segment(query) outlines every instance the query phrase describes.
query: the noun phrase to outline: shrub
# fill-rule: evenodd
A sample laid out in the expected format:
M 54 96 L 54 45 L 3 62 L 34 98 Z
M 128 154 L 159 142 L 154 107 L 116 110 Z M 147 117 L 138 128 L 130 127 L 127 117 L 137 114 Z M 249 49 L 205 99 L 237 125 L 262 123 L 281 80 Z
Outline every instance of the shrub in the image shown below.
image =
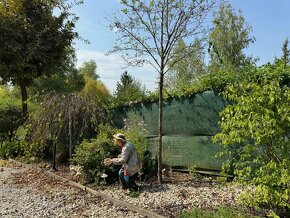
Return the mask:
M 145 150 L 142 157 L 142 166 L 141 170 L 142 174 L 141 178 L 145 180 L 156 176 L 157 174 L 157 167 L 158 165 L 157 158 L 152 157 L 152 153 L 148 150 Z
M 284 69 L 278 61 L 275 65 L 267 65 L 252 72 L 243 80 L 236 84 L 227 87 L 224 94 L 227 99 L 236 103 L 227 107 L 221 114 L 221 123 L 222 132 L 218 134 L 214 137 L 215 142 L 221 142 L 225 148 L 225 154 L 229 154 L 233 157 L 232 164 L 234 171 L 236 181 L 248 185 L 252 185 L 253 189 L 244 195 L 242 199 L 245 204 L 259 208 L 266 208 L 271 210 L 271 216 L 283 215 L 290 212 L 290 158 L 289 154 L 290 150 L 289 132 L 290 126 L 290 84 L 288 79 L 290 76 L 290 69 Z M 231 165 L 226 164 L 225 170 Z
M 109 182 L 112 182 L 116 180 L 118 176 L 117 170 L 115 166 L 105 166 L 102 161 L 106 158 L 111 158 L 117 156 L 120 152 L 119 148 L 113 144 L 113 136 L 117 131 L 117 130 L 107 125 L 100 125 L 100 132 L 96 139 L 89 140 L 85 140 L 76 148 L 75 153 L 72 160 L 74 164 L 81 166 L 81 171 L 83 179 L 85 183 L 95 183 L 99 184 L 104 180 L 101 177 L 102 174 L 105 173 L 109 176 L 108 179 Z
M 9 158 L 16 157 L 23 154 L 23 151 L 19 143 L 13 142 L 11 142 L 5 141 L 0 148 L 0 157 L 4 158 L 5 159 Z

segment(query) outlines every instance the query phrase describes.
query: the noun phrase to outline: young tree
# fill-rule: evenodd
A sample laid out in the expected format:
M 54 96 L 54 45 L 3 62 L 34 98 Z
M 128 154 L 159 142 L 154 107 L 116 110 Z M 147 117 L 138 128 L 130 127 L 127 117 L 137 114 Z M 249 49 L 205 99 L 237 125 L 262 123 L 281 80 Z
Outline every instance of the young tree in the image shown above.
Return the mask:
M 117 103 L 121 103 L 133 101 L 138 101 L 142 100 L 145 95 L 145 93 L 146 91 L 144 86 L 142 87 L 141 83 L 133 78 L 126 70 L 121 76 L 120 82 L 117 82 L 117 88 L 115 94 L 115 96 Z
M 10 0 L 0 2 L 0 6 L 6 10 L 0 14 L 0 77 L 3 82 L 11 82 L 20 86 L 22 97 L 22 103 L 23 113 L 27 112 L 27 102 L 28 97 L 27 88 L 34 79 L 42 75 L 49 75 L 57 73 L 62 66 L 68 56 L 66 48 L 71 45 L 73 39 L 77 37 L 77 33 L 73 31 L 76 18 L 68 12 L 69 8 L 64 5 L 64 1 L 60 0 L 53 1 L 31 0 Z M 54 15 L 55 8 L 60 9 L 59 15 Z
M 124 52 L 124 57 L 128 64 L 137 66 L 141 66 L 145 63 L 151 64 L 157 71 L 159 75 L 159 104 L 158 151 L 158 182 L 162 182 L 161 172 L 162 168 L 162 136 L 163 92 L 164 76 L 177 62 L 191 54 L 194 47 L 190 43 L 186 52 L 182 51 L 181 59 L 176 59 L 174 63 L 168 64 L 178 55 L 172 52 L 180 39 L 191 41 L 198 36 L 202 39 L 205 35 L 205 30 L 202 25 L 207 15 L 218 0 L 198 0 L 194 1 L 182 0 L 121 0 L 121 4 L 125 7 L 122 10 L 123 16 L 116 14 L 112 19 L 112 23 L 111 28 L 119 34 L 118 38 L 112 52 Z
M 209 37 L 209 41 L 210 45 L 209 50 L 210 58 L 209 71 L 214 72 L 221 70 L 226 71 L 233 71 L 237 70 L 246 65 L 252 62 L 251 58 L 246 56 L 243 52 L 243 49 L 247 48 L 249 45 L 255 41 L 254 37 L 250 37 L 250 33 L 252 29 L 248 23 L 245 20 L 240 11 L 237 15 L 230 4 L 226 2 L 220 6 L 219 11 L 215 15 L 213 22 L 213 26 L 214 25 Z
M 71 158 L 75 145 L 81 141 L 90 131 L 96 131 L 99 124 L 106 120 L 106 113 L 102 108 L 98 107 L 92 102 L 76 94 L 72 93 L 65 95 L 61 94 L 49 93 L 43 98 L 43 105 L 31 113 L 31 115 L 27 121 L 27 126 L 29 129 L 27 138 L 30 142 L 30 144 L 44 145 L 47 141 L 51 142 L 50 146 L 54 145 L 53 148 L 53 155 L 55 155 L 56 144 L 63 144 L 64 138 L 68 136 L 68 148 L 69 158 Z M 47 110 L 47 108 L 53 108 L 53 110 Z M 54 163 L 52 168 L 56 168 Z M 55 161 L 55 157 L 52 159 Z

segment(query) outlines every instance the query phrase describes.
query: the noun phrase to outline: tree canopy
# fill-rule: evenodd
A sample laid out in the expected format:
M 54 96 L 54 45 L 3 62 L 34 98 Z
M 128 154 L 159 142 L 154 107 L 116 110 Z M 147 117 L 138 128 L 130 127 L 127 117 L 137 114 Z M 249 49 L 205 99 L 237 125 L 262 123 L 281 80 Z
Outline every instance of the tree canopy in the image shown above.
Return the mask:
M 256 40 L 255 38 L 250 36 L 252 29 L 250 25 L 246 22 L 240 11 L 237 14 L 229 3 L 226 2 L 221 5 L 219 10 L 215 13 L 213 23 L 213 28 L 209 36 L 209 41 L 210 45 L 209 50 L 210 57 L 209 70 L 213 72 L 216 72 L 220 70 L 227 71 L 233 71 L 238 70 L 252 62 L 252 58 L 246 56 L 243 50 Z
M 145 87 L 138 81 L 134 78 L 126 71 L 121 75 L 120 82 L 118 80 L 117 85 L 115 95 L 116 102 L 121 104 L 124 103 L 132 101 L 140 101 L 145 97 L 146 93 Z
M 23 112 L 27 112 L 27 105 L 26 101 L 28 97 L 27 88 L 34 79 L 42 75 L 47 75 L 56 74 L 63 65 L 68 55 L 66 48 L 71 45 L 73 39 L 79 36 L 74 30 L 74 25 L 77 19 L 69 13 L 68 8 L 64 6 L 62 0 L 57 0 L 52 2 L 48 1 L 34 0 L 11 0 L 2 2 L 1 7 L 8 8 L 13 8 L 0 13 L 0 77 L 3 82 L 11 82 L 20 86 L 22 95 L 23 107 Z M 61 9 L 58 15 L 55 15 L 54 10 L 56 8 Z

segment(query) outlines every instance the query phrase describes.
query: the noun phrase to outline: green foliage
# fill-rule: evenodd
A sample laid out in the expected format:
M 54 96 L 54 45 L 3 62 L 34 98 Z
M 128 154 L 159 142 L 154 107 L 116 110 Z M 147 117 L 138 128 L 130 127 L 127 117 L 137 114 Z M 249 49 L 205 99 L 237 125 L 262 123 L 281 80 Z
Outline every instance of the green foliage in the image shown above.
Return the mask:
M 64 60 L 63 67 L 56 72 L 58 73 L 51 75 L 44 75 L 34 80 L 29 90 L 30 95 L 34 95 L 36 97 L 41 100 L 45 95 L 51 92 L 62 93 L 67 93 L 78 92 L 82 90 L 85 84 L 85 80 L 83 75 L 76 69 L 75 62 L 76 62 L 75 51 L 72 47 L 66 48 L 67 58 L 68 59 Z
M 133 191 L 129 193 L 129 196 L 133 198 L 135 198 L 139 197 L 140 193 L 139 192 L 135 192 Z
M 228 86 L 223 94 L 230 101 L 235 103 L 227 107 L 221 114 L 221 124 L 222 132 L 213 137 L 215 142 L 221 142 L 225 147 L 225 154 L 233 156 L 232 165 L 237 181 L 248 184 L 253 184 L 254 188 L 243 197 L 244 202 L 257 207 L 267 207 L 277 214 L 281 213 L 285 210 L 289 212 L 290 204 L 289 186 L 290 176 L 290 142 L 289 138 L 290 122 L 290 69 L 284 67 L 283 61 L 276 61 L 274 65 L 268 64 L 258 68 L 256 70 L 244 75 L 244 78 L 238 83 Z
M 91 137 L 96 133 L 98 125 L 106 119 L 106 115 L 103 110 L 99 108 L 93 103 L 76 94 L 70 94 L 66 95 L 49 93 L 51 94 L 46 95 L 41 106 L 31 113 L 26 125 L 29 131 L 27 133 L 27 143 L 41 146 L 43 150 L 47 149 L 47 141 L 51 140 L 59 146 L 66 146 L 62 149 L 68 151 L 70 157 L 73 152 L 74 148 L 82 139 Z M 46 110 L 49 108 L 54 110 Z
M 289 42 L 288 38 L 286 38 L 283 44 L 282 49 L 282 55 L 281 59 L 284 64 L 285 69 L 290 63 L 290 49 L 288 48 L 289 46 Z
M 265 205 L 272 210 L 272 214 L 278 214 L 282 216 L 290 213 L 290 187 L 289 183 L 290 179 L 290 168 L 289 170 L 290 163 L 289 159 L 284 159 L 282 163 L 277 163 L 273 161 L 269 162 L 262 166 L 257 170 L 255 178 L 253 178 L 253 184 L 255 185 L 254 192 L 250 191 L 244 194 L 242 194 L 241 199 L 243 203 L 253 206 L 258 208 Z
M 250 37 L 250 33 L 253 29 L 246 22 L 240 11 L 237 15 L 231 5 L 227 1 L 221 5 L 219 10 L 214 17 L 213 24 L 214 26 L 210 34 L 209 39 L 210 43 L 209 52 L 211 59 L 209 65 L 209 72 L 226 71 L 230 71 L 232 72 L 240 69 L 246 66 L 252 62 L 251 58 L 246 56 L 243 52 L 243 50 L 256 40 L 252 37 Z
M 140 101 L 144 98 L 146 92 L 145 87 L 141 85 L 141 83 L 136 80 L 126 71 L 121 75 L 121 77 L 120 82 L 117 82 L 117 87 L 115 95 L 115 104 L 123 104 L 127 102 Z
M 143 180 L 150 179 L 154 178 L 157 174 L 157 158 L 152 156 L 152 154 L 149 150 L 145 150 L 143 154 L 141 160 L 142 158 L 142 166 L 141 170 L 142 174 L 141 177 Z
M 15 98 L 11 95 L 11 91 L 6 87 L 2 86 L 0 86 L 0 140 L 6 140 L 4 139 L 11 141 L 13 137 L 15 131 L 25 120 L 25 116 L 24 118 L 22 112 L 21 107 L 21 103 L 20 99 Z
M 192 178 L 196 178 L 200 176 L 200 175 L 197 171 L 197 169 L 195 165 L 188 167 L 188 170 L 189 174 Z
M 25 119 L 23 116 L 21 108 L 12 106 L 11 106 L 4 108 L 0 108 L 0 136 L 5 136 L 3 137 L 10 140 L 8 141 L 11 141 L 13 137 L 14 133 L 18 127 L 24 123 Z
M 89 101 L 94 103 L 97 107 L 105 109 L 108 109 L 111 105 L 112 101 L 112 97 L 109 91 L 106 87 L 101 81 L 93 79 L 87 78 L 85 82 L 85 85 L 80 94 L 82 96 Z
M 182 91 L 193 84 L 194 81 L 198 79 L 201 75 L 205 74 L 205 70 L 204 55 L 202 44 L 200 40 L 196 39 L 193 44 L 189 49 L 183 40 L 180 40 L 173 51 L 173 53 L 176 53 L 175 57 L 168 64 L 172 67 L 166 76 L 164 85 L 166 92 L 170 92 L 174 93 Z M 183 55 L 189 53 L 185 59 Z
M 254 218 L 254 216 L 246 215 L 246 213 L 241 210 L 228 208 L 219 208 L 215 210 L 204 211 L 198 208 L 194 208 L 189 212 L 184 212 L 182 213 L 177 217 L 182 218 L 238 218 Z
M 15 97 L 12 93 L 13 93 L 13 89 L 11 86 L 11 89 L 5 86 L 0 85 L 0 107 L 3 108 L 11 106 L 16 107 L 21 107 L 21 101 L 20 99 Z
M 114 166 L 105 166 L 103 162 L 105 158 L 109 158 L 116 157 L 120 152 L 118 146 L 113 144 L 113 135 L 116 134 L 117 130 L 107 125 L 100 125 L 100 131 L 96 139 L 93 139 L 89 141 L 85 140 L 76 148 L 75 153 L 72 160 L 77 165 L 81 166 L 81 171 L 83 179 L 85 183 L 102 183 L 103 179 L 101 177 L 102 173 L 106 173 L 111 181 L 117 178 L 118 174 Z
M 16 157 L 23 154 L 23 151 L 21 147 L 18 143 L 14 142 L 9 142 L 7 141 L 2 144 L 1 143 L 0 152 L 0 157 L 5 159 L 10 158 Z
M 99 76 L 97 73 L 97 66 L 95 61 L 91 60 L 87 62 L 84 62 L 80 69 L 79 68 L 79 73 L 84 76 L 85 79 L 91 79 L 96 80 L 100 77 Z
M 5 7 L 10 8 L 10 5 L 17 10 L 8 11 L 11 13 L 0 13 L 0 43 L 2 47 L 0 50 L 0 77 L 5 82 L 11 82 L 20 85 L 22 94 L 23 113 L 27 111 L 27 88 L 35 78 L 45 75 L 51 75 L 57 73 L 60 68 L 64 67 L 65 61 L 68 57 L 67 48 L 78 35 L 73 31 L 76 18 L 68 12 L 68 7 L 65 8 L 64 1 L 60 0 L 52 1 L 32 0 L 19 0 L 6 2 Z M 54 12 L 57 7 L 59 10 L 58 17 Z

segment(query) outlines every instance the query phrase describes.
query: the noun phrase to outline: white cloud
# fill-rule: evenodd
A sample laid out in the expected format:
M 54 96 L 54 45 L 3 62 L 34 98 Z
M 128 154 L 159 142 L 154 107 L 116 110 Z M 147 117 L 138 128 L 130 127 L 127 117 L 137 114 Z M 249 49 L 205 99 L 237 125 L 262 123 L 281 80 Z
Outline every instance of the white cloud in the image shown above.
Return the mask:
M 149 65 L 144 65 L 143 67 L 135 68 L 130 67 L 128 68 L 124 68 L 126 65 L 122 58 L 116 54 L 112 54 L 108 56 L 102 51 L 79 50 L 76 52 L 77 56 L 77 67 L 80 67 L 85 61 L 94 60 L 97 65 L 97 72 L 100 77 L 100 79 L 107 87 L 112 93 L 116 88 L 116 84 L 120 79 L 122 73 L 127 70 L 129 74 L 146 86 L 147 89 L 151 91 L 157 88 L 157 74 L 153 67 Z

